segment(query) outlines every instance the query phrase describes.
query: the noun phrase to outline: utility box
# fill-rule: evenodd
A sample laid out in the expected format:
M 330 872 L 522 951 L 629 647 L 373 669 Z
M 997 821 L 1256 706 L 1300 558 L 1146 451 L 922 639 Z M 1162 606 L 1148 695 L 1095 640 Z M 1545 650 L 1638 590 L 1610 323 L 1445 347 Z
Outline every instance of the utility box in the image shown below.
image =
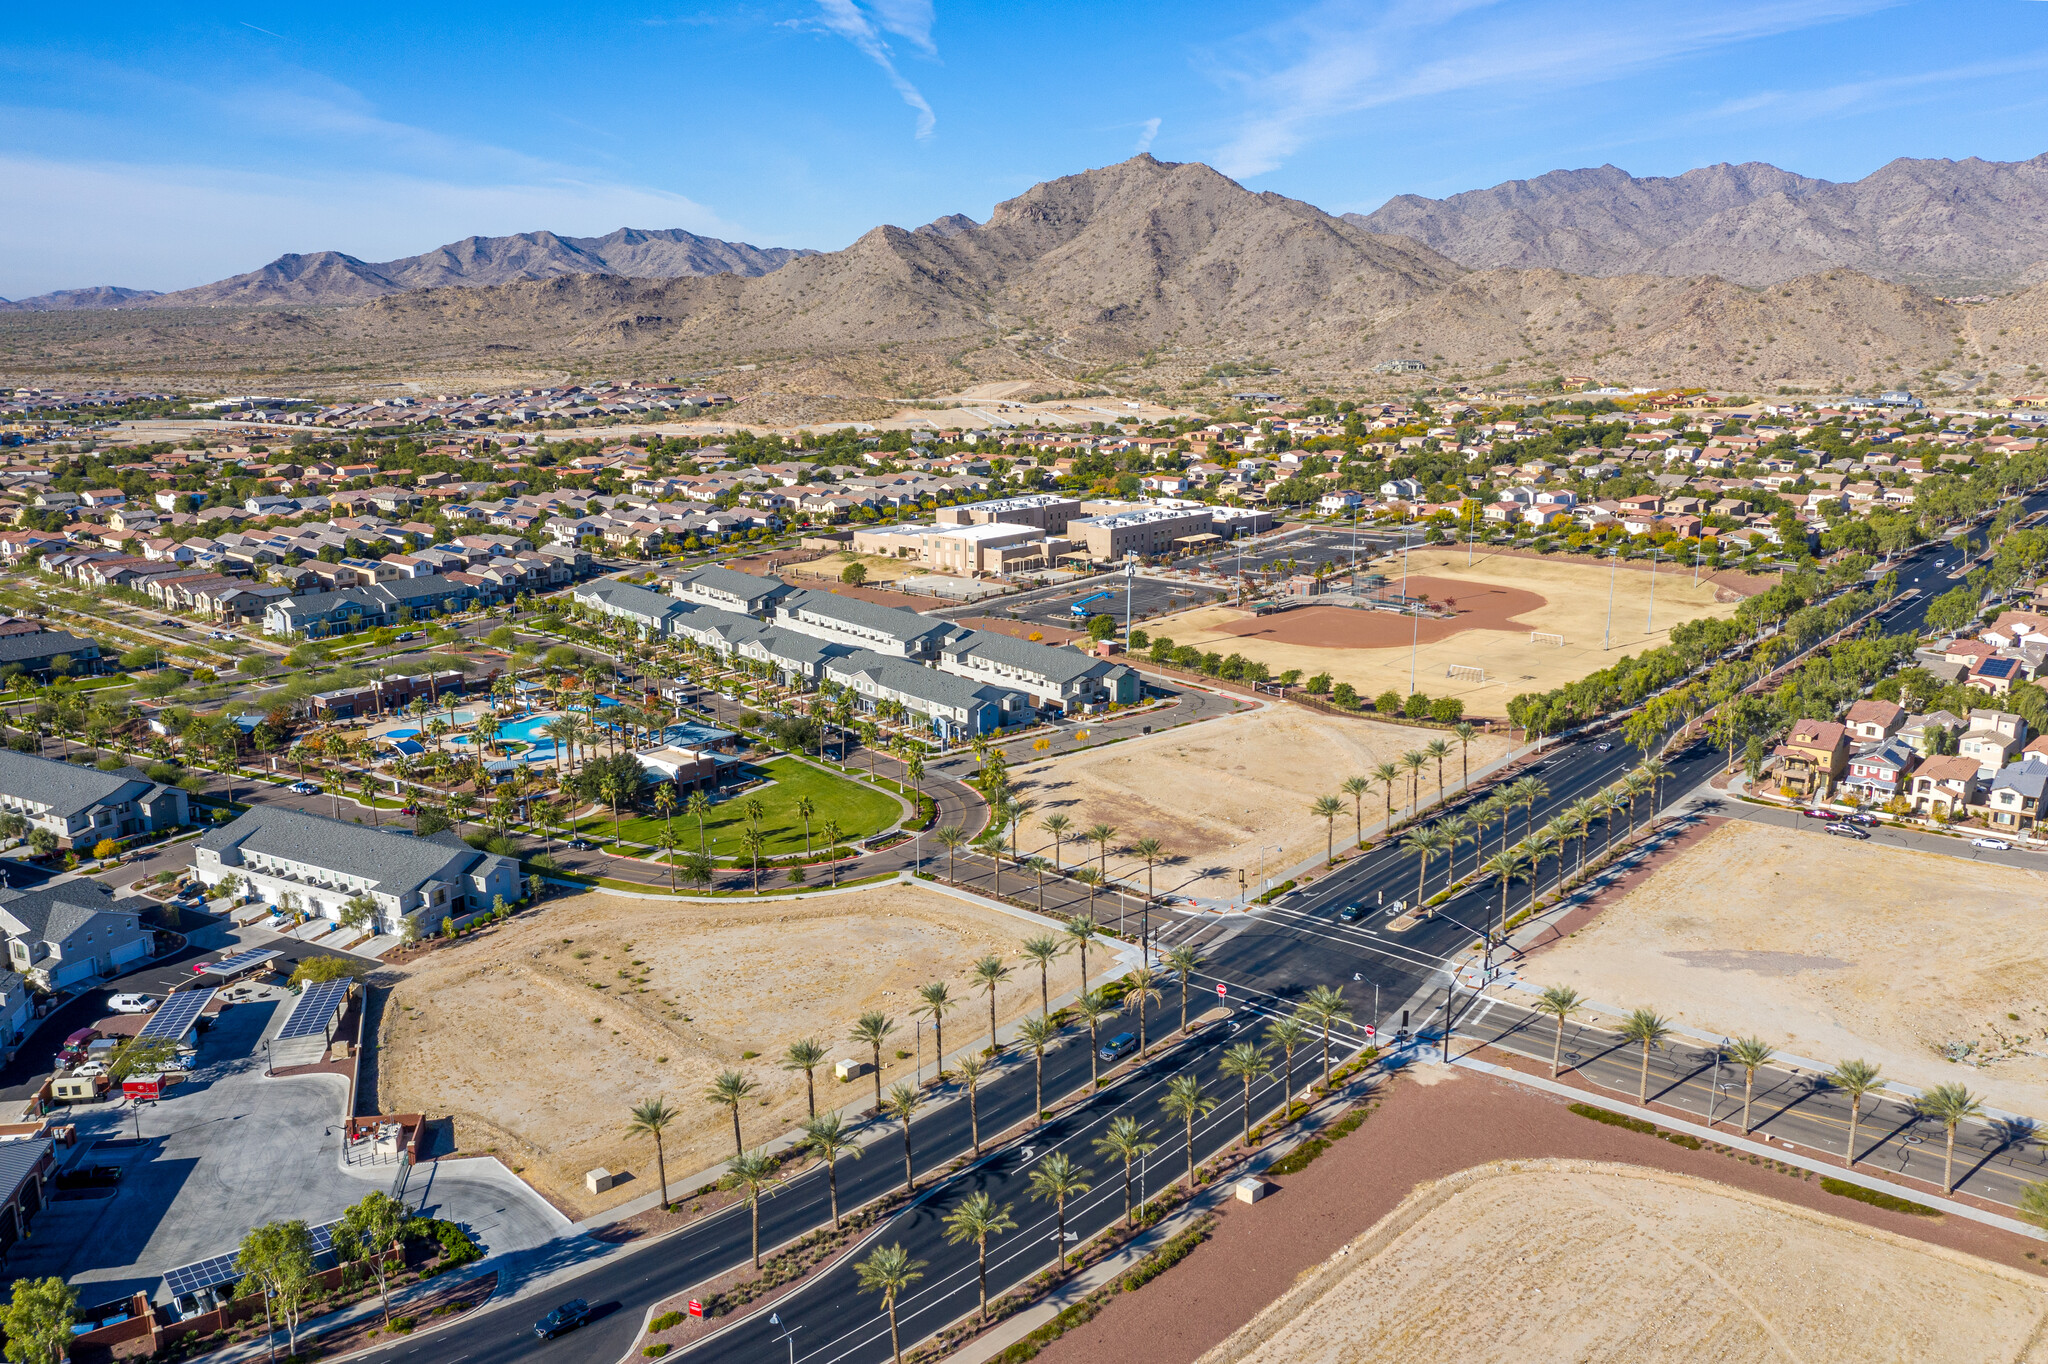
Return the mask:
M 834 1063 L 834 1076 L 841 1082 L 846 1082 L 866 1073 L 871 1069 L 871 1063 L 863 1059 L 848 1058 L 839 1060 Z
M 587 1190 L 592 1194 L 598 1194 L 606 1192 L 613 1188 L 617 1182 L 617 1177 L 612 1172 L 600 1167 L 586 1172 L 585 1181 Z
M 1263 1180 L 1255 1177 L 1247 1177 L 1237 1181 L 1234 1186 L 1234 1195 L 1237 1200 L 1244 1203 L 1256 1203 L 1273 1191 L 1275 1187 Z

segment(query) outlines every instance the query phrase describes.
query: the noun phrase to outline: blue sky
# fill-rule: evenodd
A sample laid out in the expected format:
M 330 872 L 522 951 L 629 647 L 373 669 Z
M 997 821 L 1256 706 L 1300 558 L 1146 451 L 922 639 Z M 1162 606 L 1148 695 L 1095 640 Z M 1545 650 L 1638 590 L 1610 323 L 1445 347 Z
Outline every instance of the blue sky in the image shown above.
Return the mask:
M 249 0 L 245 6 L 22 6 L 0 57 L 0 296 L 103 283 L 170 290 L 256 267 L 284 252 L 333 248 L 371 261 L 414 253 L 466 235 L 542 229 L 594 235 L 622 225 L 681 228 L 758 243 L 838 248 L 883 221 L 909 227 L 953 211 L 976 216 L 1036 182 L 1148 151 L 1166 160 L 1204 160 L 1245 183 L 1339 211 L 1368 210 L 1400 191 L 1441 195 L 1558 168 L 1614 163 L 1636 174 L 1671 174 L 1714 161 L 1762 160 L 1828 179 L 1857 179 L 1895 156 L 2026 158 L 2047 151 L 2048 2 L 1885 3 L 1881 0 L 1636 0 L 1310 0 L 996 4 L 935 0 L 598 0 L 594 3 L 295 6 Z

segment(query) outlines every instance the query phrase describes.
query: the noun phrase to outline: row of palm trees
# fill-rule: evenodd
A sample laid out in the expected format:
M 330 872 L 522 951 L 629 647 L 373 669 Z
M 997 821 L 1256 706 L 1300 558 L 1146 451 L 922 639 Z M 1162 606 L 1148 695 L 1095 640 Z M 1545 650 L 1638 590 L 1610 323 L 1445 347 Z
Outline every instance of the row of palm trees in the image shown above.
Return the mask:
M 1982 1099 L 1960 1082 L 1935 1085 L 1914 1099 L 1915 1110 L 1942 1123 L 1946 1136 L 1943 1193 L 1953 1193 L 1953 1153 L 1958 1125 L 1983 1113 Z M 1823 1079 L 1826 1084 L 1847 1094 L 1852 1104 L 1844 1164 L 1853 1169 L 1858 1162 L 1861 1107 L 1866 1096 L 1885 1087 L 1880 1066 L 1859 1058 L 1841 1061 Z M 1647 1008 L 1636 1008 L 1623 1020 L 1619 1032 L 1624 1042 L 1640 1048 L 1639 1103 L 1647 1105 L 1647 1070 L 1650 1053 L 1665 1046 L 1674 1032 L 1669 1020 Z M 1751 1114 L 1755 1073 L 1776 1058 L 1775 1048 L 1753 1036 L 1730 1042 L 1723 1055 L 1744 1072 L 1745 1084 L 1740 1129 L 1746 1136 L 1751 1130 Z M 1534 1007 L 1557 1022 L 1550 1070 L 1553 1078 L 1559 1074 L 1564 1023 L 1586 1005 L 1582 997 L 1570 987 L 1554 986 L 1546 989 Z

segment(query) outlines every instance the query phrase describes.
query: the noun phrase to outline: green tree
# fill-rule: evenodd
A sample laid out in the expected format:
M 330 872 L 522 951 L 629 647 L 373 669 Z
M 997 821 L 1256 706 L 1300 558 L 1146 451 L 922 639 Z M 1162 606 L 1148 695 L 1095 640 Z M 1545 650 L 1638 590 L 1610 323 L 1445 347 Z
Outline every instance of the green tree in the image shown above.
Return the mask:
M 1556 1023 L 1550 1076 L 1555 1079 L 1559 1072 L 1561 1057 L 1562 1033 L 1566 1020 L 1584 1005 L 1584 1001 L 1576 990 L 1566 986 L 1553 986 L 1545 989 L 1534 1006 L 1537 1011 L 1554 1018 Z
M 970 1195 L 944 1218 L 948 1243 L 956 1245 L 971 1241 L 976 1246 L 981 1318 L 986 1319 L 988 1306 L 986 1270 L 986 1249 L 988 1237 L 1015 1230 L 1017 1223 L 1011 1215 L 1011 1204 L 998 1205 L 989 1193 L 982 1191 Z
M 395 1266 L 390 1258 L 423 1224 L 403 1202 L 381 1191 L 374 1191 L 345 1211 L 331 1238 L 342 1261 L 364 1263 L 378 1284 L 385 1326 L 389 1327 L 391 1307 L 389 1292 L 391 1274 L 403 1267 L 403 1256 Z
M 751 1244 L 752 1265 L 757 1272 L 760 1268 L 759 1233 L 759 1201 L 762 1191 L 776 1182 L 778 1162 L 764 1151 L 742 1152 L 727 1160 L 730 1176 L 744 1190 L 750 1211 L 752 1235 Z
M 960 1001 L 952 996 L 945 982 L 933 982 L 918 989 L 919 1002 L 911 1010 L 913 1015 L 929 1017 L 934 1031 L 935 1074 L 944 1074 L 945 1052 L 943 1044 L 943 1018 L 959 1006 Z
M 1260 1046 L 1248 1041 L 1235 1045 L 1226 1052 L 1219 1064 L 1219 1072 L 1228 1078 L 1239 1078 L 1243 1086 L 1243 1146 L 1250 1149 L 1251 1089 L 1253 1081 L 1271 1072 L 1270 1060 Z
M 1054 1151 L 1041 1158 L 1033 1167 L 1030 1176 L 1033 1201 L 1052 1201 L 1056 1209 L 1056 1253 L 1061 1269 L 1066 1267 L 1065 1210 L 1068 1200 L 1084 1195 L 1093 1187 L 1088 1181 L 1089 1171 L 1076 1163 L 1063 1151 Z
M 1189 986 L 1192 975 L 1206 962 L 1196 947 L 1190 944 L 1181 944 L 1170 949 L 1161 958 L 1162 966 L 1178 976 L 1180 1017 L 1179 1032 L 1184 1035 L 1187 1031 L 1188 1021 Z
M 1049 1014 L 1049 965 L 1065 952 L 1066 948 L 1059 940 L 1047 933 L 1024 940 L 1020 946 L 1020 955 L 1028 962 L 1036 965 L 1041 973 L 1041 983 L 1042 1015 Z
M 993 1055 L 998 1051 L 996 1002 L 998 989 L 1011 973 L 1011 969 L 998 954 L 990 953 L 978 959 L 973 966 L 976 985 L 984 990 L 988 1000 L 990 1029 L 989 1053 Z
M 923 1100 L 914 1086 L 900 1082 L 893 1086 L 883 1107 L 883 1112 L 899 1124 L 903 1141 L 906 1182 L 906 1192 L 914 1194 L 916 1190 L 913 1168 L 913 1152 L 911 1136 L 911 1123 L 913 1115 Z
M 1297 1006 L 1297 1012 L 1310 1026 L 1319 1030 L 1321 1039 L 1323 1082 L 1325 1088 L 1329 1087 L 1331 1066 L 1330 1047 L 1332 1029 L 1337 1023 L 1349 1021 L 1353 1015 L 1340 987 L 1320 985 L 1311 989 Z
M 1121 1162 L 1123 1170 L 1125 1216 L 1126 1226 L 1134 1226 L 1133 1178 L 1132 1165 L 1157 1148 L 1156 1133 L 1146 1128 L 1134 1115 L 1120 1115 L 1111 1121 L 1102 1135 L 1094 1139 L 1093 1146 L 1098 1155 Z
M 1081 994 L 1073 1007 L 1077 1017 L 1088 1026 L 1090 1039 L 1089 1044 L 1092 1086 L 1100 1087 L 1099 1062 L 1100 1057 L 1099 1032 L 1102 1024 L 1119 1012 L 1118 1005 L 1105 999 L 1100 991 Z
M 1305 1045 L 1313 1038 L 1313 1033 L 1305 1021 L 1295 1014 L 1273 1018 L 1264 1032 L 1267 1044 L 1280 1047 L 1283 1052 L 1283 1120 L 1292 1121 L 1292 1058 L 1296 1050 Z
M 678 1119 L 681 1115 L 662 1098 L 642 1100 L 630 1110 L 630 1119 L 626 1130 L 629 1136 L 643 1136 L 652 1138 L 656 1145 L 659 1184 L 662 1208 L 668 1206 L 665 1165 L 664 1135 L 666 1127 Z M 734 1119 L 736 1134 L 738 1123 L 736 1106 Z
M 314 1242 L 304 1220 L 268 1222 L 247 1232 L 238 1248 L 235 1267 L 244 1275 L 236 1296 L 260 1292 L 264 1298 L 267 1334 L 274 1330 L 273 1313 L 287 1326 L 288 1354 L 297 1355 L 296 1332 L 314 1281 Z
M 1651 1010 L 1638 1007 L 1625 1019 L 1620 1032 L 1625 1041 L 1639 1045 L 1641 1050 L 1639 1080 L 1639 1103 L 1647 1104 L 1647 1065 L 1650 1052 L 1660 1047 L 1671 1031 L 1668 1021 Z
M 1313 816 L 1326 819 L 1326 862 L 1334 862 L 1334 819 L 1342 813 L 1343 801 L 1335 796 L 1326 795 L 1316 799 L 1312 804 L 1309 811 Z
M 737 1154 L 744 1154 L 739 1114 L 741 1104 L 756 1093 L 757 1085 L 749 1078 L 736 1070 L 724 1070 L 704 1089 L 703 1098 L 709 1105 L 729 1108 L 732 1121 Z
M 1830 1084 L 1848 1094 L 1852 1104 L 1845 1164 L 1852 1169 L 1855 1165 L 1861 1104 L 1866 1094 L 1883 1086 L 1880 1067 L 1859 1058 L 1839 1063 L 1835 1069 L 1827 1078 Z
M 1071 916 L 1065 921 L 1064 932 L 1079 950 L 1080 988 L 1084 996 L 1089 992 L 1088 979 L 1087 956 L 1089 944 L 1101 936 L 1101 926 L 1091 916 Z
M 0 1309 L 0 1327 L 6 1335 L 5 1358 L 12 1364 L 51 1364 L 64 1358 L 71 1341 L 77 1303 L 77 1293 L 60 1278 L 15 1279 L 9 1302 Z
M 860 1016 L 849 1035 L 850 1041 L 871 1047 L 874 1071 L 875 1106 L 878 1112 L 882 1107 L 881 1072 L 881 1057 L 882 1047 L 897 1028 L 896 1022 L 880 1011 L 870 1011 Z
M 1186 1187 L 1189 1193 L 1193 1193 L 1195 1166 L 1193 1139 L 1193 1126 L 1198 1119 L 1204 1117 L 1217 1106 L 1218 1101 L 1203 1092 L 1199 1077 L 1186 1072 L 1170 1079 L 1160 1105 L 1171 1116 L 1184 1121 L 1186 1163 Z
M 903 1364 L 895 1309 L 900 1294 L 920 1279 L 926 1262 L 911 1258 L 900 1244 L 878 1248 L 855 1267 L 861 1290 L 880 1294 L 889 1321 L 893 1364 Z
M 809 1117 L 814 1119 L 817 1115 L 814 1084 L 816 1067 L 823 1064 L 828 1058 L 828 1053 L 821 1043 L 812 1038 L 804 1038 L 790 1044 L 781 1063 L 783 1069 L 792 1071 L 801 1070 L 806 1077 L 807 1111 Z
M 820 1116 L 814 1116 L 803 1125 L 802 1148 L 827 1164 L 831 1212 L 835 1231 L 841 1225 L 837 1199 L 836 1162 L 841 1157 L 861 1158 L 865 1152 L 838 1112 L 829 1112 Z
M 1757 1037 L 1750 1037 L 1738 1040 L 1730 1046 L 1728 1055 L 1733 1063 L 1742 1067 L 1745 1074 L 1745 1092 L 1740 1130 L 1746 1134 L 1750 1131 L 1750 1117 L 1755 1073 L 1775 1057 L 1774 1049 Z
M 1952 1169 L 1956 1130 L 1962 1122 L 1983 1113 L 1981 1099 L 1973 1094 L 1962 1083 L 1947 1083 L 1930 1088 L 1916 1100 L 1916 1108 L 1920 1113 L 1934 1118 L 1943 1124 L 1946 1137 L 1943 1188 L 1945 1194 L 1954 1192 Z

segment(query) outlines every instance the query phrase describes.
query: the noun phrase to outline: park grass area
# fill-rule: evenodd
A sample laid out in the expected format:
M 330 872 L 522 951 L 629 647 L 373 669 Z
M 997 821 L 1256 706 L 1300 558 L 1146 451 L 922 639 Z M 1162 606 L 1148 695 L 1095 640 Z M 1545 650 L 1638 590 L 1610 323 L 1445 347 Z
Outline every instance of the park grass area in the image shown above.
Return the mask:
M 704 847 L 713 857 L 738 858 L 747 855 L 742 835 L 748 824 L 744 806 L 749 798 L 760 801 L 766 855 L 786 855 L 805 851 L 805 823 L 797 811 L 798 802 L 807 797 L 815 807 L 810 823 L 812 850 L 823 850 L 822 834 L 827 822 L 837 822 L 846 842 L 852 843 L 894 827 L 905 816 L 902 804 L 892 795 L 786 755 L 758 765 L 770 784 L 718 800 L 703 825 Z M 655 846 L 666 822 L 656 815 L 622 812 L 617 836 L 629 842 Z M 697 820 L 684 814 L 679 804 L 673 823 L 684 852 L 695 852 L 700 847 Z M 609 809 L 578 821 L 577 829 L 586 836 L 611 840 L 615 833 Z
M 1464 551 L 1428 550 L 1408 556 L 1410 593 L 1454 602 L 1458 617 L 1447 626 L 1429 621 L 1417 632 L 1406 617 L 1314 606 L 1257 618 L 1241 607 L 1218 604 L 1153 621 L 1149 633 L 1171 637 L 1176 644 L 1265 663 L 1275 675 L 1293 668 L 1347 682 L 1365 697 L 1411 690 L 1461 698 L 1472 715 L 1503 716 L 1509 699 L 1524 691 L 1548 691 L 1611 665 L 1623 656 L 1668 643 L 1672 627 L 1692 619 L 1732 616 L 1743 595 L 1704 576 L 1695 586 L 1690 570 L 1666 565 L 1655 576 L 1652 615 L 1652 577 L 1645 567 L 1609 568 L 1589 563 L 1514 555 L 1479 555 L 1468 568 Z M 1401 587 L 1401 559 L 1398 555 L 1371 564 L 1394 591 Z M 1532 638 L 1532 631 L 1563 638 L 1564 644 Z M 1494 595 L 1511 604 L 1506 610 L 1493 610 Z M 1608 640 L 1610 587 L 1612 591 L 1612 636 Z M 1483 669 L 1484 681 L 1462 670 Z
M 1317 797 L 1338 794 L 1342 782 L 1442 737 L 1451 738 L 1451 756 L 1443 763 L 1445 783 L 1455 787 L 1467 757 L 1474 772 L 1511 748 L 1504 735 L 1480 735 L 1462 758 L 1457 740 L 1445 731 L 1333 716 L 1285 704 L 1134 738 L 1016 769 L 1012 777 L 1019 795 L 1038 804 L 1022 847 L 1050 857 L 1053 851 L 1031 827 L 1048 814 L 1066 815 L 1076 833 L 1100 822 L 1118 830 L 1112 849 L 1155 836 L 1176 860 L 1155 872 L 1158 891 L 1217 898 L 1235 897 L 1242 877 L 1256 895 L 1262 873 L 1276 880 L 1297 862 L 1324 855 L 1329 827 L 1309 809 Z M 1107 871 L 1144 886 L 1143 864 L 1112 850 Z M 1354 842 L 1358 820 L 1348 802 L 1334 826 L 1334 844 L 1340 850 Z M 1061 862 L 1094 861 L 1095 847 L 1068 835 Z M 1385 799 L 1376 788 L 1363 802 L 1363 822 L 1368 829 L 1385 815 Z M 1434 763 L 1420 782 L 1424 802 L 1436 796 Z M 1408 802 L 1405 780 L 1394 802 L 1397 809 Z
M 1611 1008 L 1649 1007 L 1716 1036 L 1758 1036 L 1782 1050 L 1828 1062 L 1863 1057 L 1906 1085 L 1964 1082 L 1995 1107 L 2032 1114 L 2048 1110 L 2048 945 L 2041 937 L 2038 906 L 2048 897 L 2048 874 L 1731 818 L 1676 854 L 1562 942 L 1537 950 L 1521 968 L 1528 983 L 1567 985 Z
M 461 1154 L 494 1153 L 556 1204 L 579 1218 L 657 1190 L 654 1143 L 624 1135 L 632 1105 L 663 1096 L 680 1114 L 665 1136 L 669 1177 L 682 1181 L 732 1155 L 731 1117 L 700 1097 L 720 1071 L 737 1068 L 760 1087 L 740 1112 L 747 1145 L 761 1145 L 805 1117 L 805 1076 L 779 1067 L 788 1044 L 806 1036 L 822 1041 L 831 1059 L 872 1055 L 843 1038 L 862 1011 L 881 1009 L 898 1023 L 894 1043 L 884 1050 L 883 1088 L 910 1075 L 916 1042 L 910 1010 L 920 985 L 945 980 L 963 1006 L 945 1020 L 948 1050 L 987 1038 L 988 1000 L 969 980 L 973 961 L 992 951 L 1014 962 L 1019 942 L 1035 930 L 1016 916 L 914 886 L 895 883 L 802 901 L 688 903 L 589 892 L 559 894 L 542 909 L 395 967 L 379 1023 L 377 1100 L 381 1111 L 450 1114 Z M 838 1083 L 828 1061 L 815 1075 L 820 1110 L 873 1098 L 871 1074 Z M 1020 969 L 997 991 L 997 1016 L 1007 1021 L 1037 1006 L 1038 974 Z M 584 1172 L 600 1166 L 632 1177 L 607 1195 L 586 1192 Z M 1053 969 L 1054 991 L 1075 988 L 1078 959 L 1069 956 Z M 933 1044 L 927 1024 L 923 1041 L 928 1077 Z
M 1620 1361 L 2041 1360 L 2048 1291 L 2035 1274 L 1709 1181 L 1626 1165 L 1555 1159 L 1495 1163 L 1423 1185 L 1382 1221 L 1304 1277 L 1292 1291 L 1201 1359 L 1201 1364 L 1373 1364 L 1425 1357 L 1467 1364 L 1536 1360 Z

